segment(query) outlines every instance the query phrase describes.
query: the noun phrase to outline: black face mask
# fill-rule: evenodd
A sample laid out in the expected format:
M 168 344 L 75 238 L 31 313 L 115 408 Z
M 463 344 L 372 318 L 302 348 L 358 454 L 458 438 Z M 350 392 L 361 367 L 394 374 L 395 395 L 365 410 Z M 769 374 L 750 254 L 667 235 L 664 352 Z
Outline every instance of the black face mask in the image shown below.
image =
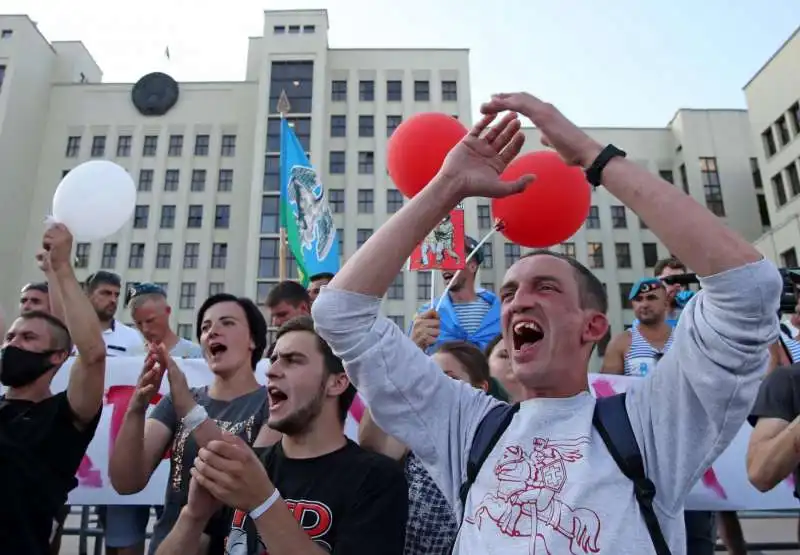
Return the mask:
M 53 350 L 41 352 L 33 352 L 9 345 L 0 350 L 0 382 L 8 387 L 23 387 L 32 383 L 55 366 L 50 361 L 50 357 L 58 351 Z

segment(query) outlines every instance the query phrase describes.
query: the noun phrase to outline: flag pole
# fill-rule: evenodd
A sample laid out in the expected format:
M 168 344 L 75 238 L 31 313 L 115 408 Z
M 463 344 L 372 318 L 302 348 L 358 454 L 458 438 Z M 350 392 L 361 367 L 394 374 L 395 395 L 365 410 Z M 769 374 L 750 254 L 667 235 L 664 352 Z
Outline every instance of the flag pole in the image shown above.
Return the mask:
M 279 279 L 281 282 L 287 280 L 287 236 L 285 224 L 288 214 L 285 214 L 280 217 L 279 234 Z M 285 90 L 282 90 L 277 103 L 277 110 L 280 114 L 281 124 L 281 135 L 283 134 L 283 121 L 291 108 Z M 282 180 L 285 174 L 283 166 L 284 162 L 282 149 L 281 148 L 280 165 L 280 175 Z M 279 205 L 283 210 L 285 199 L 281 199 Z M 283 195 L 283 185 L 281 182 L 280 194 Z M 281 145 L 283 145 L 283 137 L 281 136 Z

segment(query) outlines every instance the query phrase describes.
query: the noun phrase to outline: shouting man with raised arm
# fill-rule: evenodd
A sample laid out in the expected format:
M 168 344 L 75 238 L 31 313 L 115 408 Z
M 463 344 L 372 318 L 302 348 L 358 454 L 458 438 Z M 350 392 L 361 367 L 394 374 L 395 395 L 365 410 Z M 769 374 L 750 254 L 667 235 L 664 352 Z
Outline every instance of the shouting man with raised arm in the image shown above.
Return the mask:
M 552 106 L 526 93 L 498 94 L 481 107 L 485 116 L 448 155 L 437 177 L 396 214 L 349 260 L 315 302 L 313 312 L 317 329 L 343 360 L 351 379 L 366 400 L 378 425 L 411 448 L 438 480 L 438 484 L 463 519 L 454 550 L 457 554 L 599 553 L 621 555 L 655 553 L 654 544 L 629 481 L 619 469 L 592 423 L 596 400 L 589 394 L 587 368 L 592 349 L 608 330 L 605 289 L 592 273 L 572 258 L 540 250 L 523 257 L 508 270 L 500 293 L 502 334 L 526 398 L 481 467 L 462 507 L 459 497 L 477 427 L 500 402 L 444 375 L 398 328 L 379 314 L 382 296 L 418 242 L 458 203 L 471 196 L 498 197 L 519 192 L 531 178 L 505 184 L 498 177 L 520 150 L 524 139 L 515 113 L 508 114 L 493 128 L 488 125 L 503 111 L 522 113 L 541 130 L 545 144 L 554 147 L 567 162 L 588 168 L 587 177 L 606 188 L 642 218 L 667 247 L 702 277 L 703 290 L 689 303 L 675 332 L 675 347 L 663 357 L 658 371 L 632 384 L 624 401 L 647 475 L 655 486 L 654 512 L 666 540 L 657 553 L 685 553 L 683 506 L 689 490 L 737 433 L 743 423 L 768 361 L 767 347 L 777 336 L 776 316 L 782 283 L 774 266 L 745 241 L 687 195 L 626 159 L 620 150 L 598 144 Z M 753 295 L 741 295 L 741 283 L 752 285 Z
M 50 553 L 50 540 L 56 515 L 66 502 L 68 493 L 77 485 L 75 474 L 98 425 L 103 403 L 106 353 L 99 320 L 71 268 L 72 237 L 64 225 L 56 224 L 44 233 L 43 248 L 37 255 L 41 269 L 47 268 L 53 279 L 49 284 L 50 289 L 57 287 L 65 309 L 67 326 L 46 312 L 25 312 L 15 320 L 5 337 L 0 358 L 0 380 L 6 388 L 6 395 L 0 398 L 0 487 L 4 501 L 0 505 L 0 554 L 44 555 Z M 79 355 L 71 368 L 67 391 L 53 395 L 50 390 L 51 380 L 70 354 L 74 340 Z

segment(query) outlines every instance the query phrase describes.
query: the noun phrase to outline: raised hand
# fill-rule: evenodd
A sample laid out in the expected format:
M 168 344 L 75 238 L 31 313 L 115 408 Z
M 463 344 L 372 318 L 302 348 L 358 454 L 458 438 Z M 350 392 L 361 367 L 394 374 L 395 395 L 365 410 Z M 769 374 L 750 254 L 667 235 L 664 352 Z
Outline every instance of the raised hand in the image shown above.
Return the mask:
M 438 314 L 435 310 L 431 309 L 423 313 L 416 315 L 412 324 L 411 337 L 415 344 L 423 350 L 425 350 L 432 345 L 436 343 L 440 334 L 440 318 Z
M 481 105 L 481 113 L 492 116 L 504 111 L 510 111 L 519 113 L 529 118 L 542 133 L 542 143 L 546 146 L 554 148 L 567 163 L 584 167 L 590 166 L 602 149 L 601 145 L 568 119 L 552 104 L 546 103 L 528 93 L 520 92 L 516 93 L 504 93 L 493 95 L 490 101 Z
M 189 488 L 187 504 L 184 510 L 194 519 L 198 521 L 208 521 L 217 511 L 223 507 L 223 503 L 217 499 L 207 490 L 200 485 L 196 479 L 191 478 Z
M 159 390 L 165 369 L 158 364 L 158 358 L 155 353 L 149 352 L 145 359 L 144 365 L 139 377 L 135 391 L 131 399 L 129 407 L 132 410 L 145 411 Z
M 464 198 L 473 196 L 490 197 L 502 197 L 521 192 L 534 176 L 525 176 L 513 182 L 503 182 L 499 176 L 519 153 L 525 141 L 525 137 L 520 130 L 520 123 L 515 114 L 508 114 L 492 127 L 488 127 L 496 118 L 495 113 L 483 117 L 472 129 L 448 154 L 440 171 L 441 176 L 452 180 L 457 185 L 459 197 Z
M 36 255 L 40 267 L 45 271 L 49 271 L 58 272 L 63 269 L 71 266 L 71 257 L 73 238 L 68 229 L 62 224 L 50 224 L 44 234 L 42 245 L 46 253 L 39 253 L 43 256 Z
M 150 351 L 156 358 L 160 367 L 165 369 L 170 387 L 170 393 L 176 414 L 179 418 L 183 418 L 195 406 L 196 402 L 189 386 L 185 375 L 163 344 L 154 344 L 150 346 Z

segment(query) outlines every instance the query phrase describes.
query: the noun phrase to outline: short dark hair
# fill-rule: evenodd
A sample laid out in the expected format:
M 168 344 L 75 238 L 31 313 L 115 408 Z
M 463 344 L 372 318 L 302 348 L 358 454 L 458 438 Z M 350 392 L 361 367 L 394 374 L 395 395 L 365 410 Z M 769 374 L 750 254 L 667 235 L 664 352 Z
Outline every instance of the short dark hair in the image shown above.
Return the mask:
M 85 288 L 87 293 L 92 294 L 100 285 L 109 285 L 121 288 L 121 279 L 119 275 L 115 273 L 101 270 L 90 275 L 85 282 Z
M 45 322 L 50 330 L 51 334 L 50 348 L 54 350 L 64 351 L 68 354 L 72 353 L 73 346 L 70 333 L 67 327 L 61 320 L 46 312 L 40 311 L 25 311 L 18 318 L 28 321 L 31 320 L 41 320 Z
M 659 260 L 655 265 L 653 272 L 656 277 L 661 275 L 665 269 L 669 268 L 675 270 L 679 270 L 687 273 L 687 268 L 681 261 L 674 257 L 670 257 L 668 258 Z
M 316 281 L 324 279 L 328 280 L 332 280 L 335 276 L 333 273 L 327 272 L 323 272 L 311 276 L 309 279 L 310 282 Z
M 308 332 L 315 336 L 317 346 L 323 357 L 324 365 L 326 371 L 328 375 L 345 373 L 344 366 L 340 358 L 334 354 L 328 343 L 315 331 L 313 319 L 309 316 L 304 315 L 293 318 L 284 323 L 278 330 L 276 336 L 276 343 L 282 336 L 292 332 Z M 354 399 L 356 394 L 356 389 L 351 383 L 345 391 L 338 397 L 339 409 L 339 417 L 341 422 L 345 422 L 347 414 Z
M 47 294 L 49 293 L 49 286 L 47 282 L 33 282 L 27 284 L 21 289 L 21 293 L 24 293 L 28 291 L 33 290 L 41 292 Z
M 570 256 L 556 252 L 543 249 L 536 249 L 522 256 L 521 259 L 545 255 L 554 257 L 565 261 L 573 268 L 578 285 L 581 308 L 596 310 L 604 314 L 608 312 L 608 300 L 606 290 L 602 283 L 589 269 L 574 258 Z
M 441 344 L 436 351 L 437 353 L 448 354 L 453 356 L 464 368 L 470 379 L 470 382 L 474 387 L 489 382 L 490 376 L 490 371 L 487 358 L 481 350 L 473 344 L 466 341 L 458 340 L 454 341 L 448 341 Z
M 251 299 L 244 297 L 238 297 L 234 295 L 226 293 L 220 293 L 209 297 L 205 300 L 197 312 L 196 323 L 196 337 L 199 343 L 202 332 L 202 325 L 205 313 L 209 308 L 219 303 L 228 302 L 236 303 L 241 307 L 245 314 L 249 329 L 251 339 L 255 347 L 251 357 L 251 363 L 253 371 L 262 358 L 267 345 L 267 335 L 268 327 L 265 318 L 261 311 Z
M 282 302 L 286 302 L 295 307 L 304 302 L 310 307 L 311 301 L 308 291 L 299 282 L 288 280 L 279 283 L 272 288 L 269 293 L 266 300 L 266 307 L 273 308 Z

